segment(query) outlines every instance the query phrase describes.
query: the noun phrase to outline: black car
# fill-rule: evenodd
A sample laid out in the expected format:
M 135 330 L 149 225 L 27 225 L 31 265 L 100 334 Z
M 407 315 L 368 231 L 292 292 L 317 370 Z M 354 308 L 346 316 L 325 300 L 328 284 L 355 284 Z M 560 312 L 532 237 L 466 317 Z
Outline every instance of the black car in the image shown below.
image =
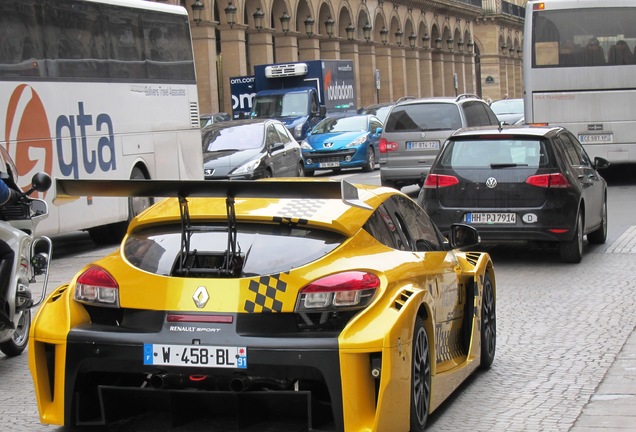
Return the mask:
M 592 162 L 580 143 L 571 132 L 561 127 L 510 126 L 502 128 L 485 127 L 460 130 L 454 133 L 444 145 L 424 181 L 418 201 L 443 232 L 447 232 L 452 223 L 465 223 L 478 227 L 483 242 L 531 241 L 559 242 L 561 259 L 566 262 L 578 263 L 582 259 L 584 235 L 591 244 L 604 244 L 607 234 L 607 183 L 596 170 L 609 166 L 609 161 L 598 157 Z
M 202 143 L 203 147 L 204 175 L 205 179 L 232 179 L 251 180 L 270 177 L 304 177 L 304 163 L 300 146 L 281 121 L 269 119 L 247 119 L 216 123 L 202 129 Z

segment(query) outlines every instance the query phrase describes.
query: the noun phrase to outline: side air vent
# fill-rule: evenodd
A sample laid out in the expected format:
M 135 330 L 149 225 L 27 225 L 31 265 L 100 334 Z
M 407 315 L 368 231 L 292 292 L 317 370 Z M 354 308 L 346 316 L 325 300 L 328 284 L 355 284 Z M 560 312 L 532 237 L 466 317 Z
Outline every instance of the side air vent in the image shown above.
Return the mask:
M 59 299 L 67 289 L 68 288 L 63 288 L 56 292 L 50 297 L 49 302 L 53 303 Z
M 191 124 L 191 128 L 196 129 L 200 128 L 200 123 L 198 105 L 196 102 L 190 102 L 190 112 Z
M 467 261 L 473 265 L 476 265 L 482 253 L 476 252 L 470 252 L 466 254 L 466 257 Z
M 415 292 L 408 290 L 402 290 L 398 295 L 396 299 L 395 298 L 394 306 L 397 311 L 401 310 L 408 300 L 413 294 Z

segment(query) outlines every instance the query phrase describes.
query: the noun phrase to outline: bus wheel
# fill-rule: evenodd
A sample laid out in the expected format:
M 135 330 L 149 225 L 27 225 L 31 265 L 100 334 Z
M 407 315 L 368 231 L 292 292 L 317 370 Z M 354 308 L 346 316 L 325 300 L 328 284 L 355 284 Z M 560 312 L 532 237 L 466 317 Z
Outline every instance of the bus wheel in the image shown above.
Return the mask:
M 125 221 L 92 228 L 88 230 L 91 240 L 99 245 L 105 245 L 119 243 L 123 238 L 126 233 L 129 222 L 136 216 L 155 202 L 151 197 L 130 197 L 128 200 L 128 219 Z M 142 180 L 146 178 L 142 170 L 135 166 L 132 171 L 130 180 Z

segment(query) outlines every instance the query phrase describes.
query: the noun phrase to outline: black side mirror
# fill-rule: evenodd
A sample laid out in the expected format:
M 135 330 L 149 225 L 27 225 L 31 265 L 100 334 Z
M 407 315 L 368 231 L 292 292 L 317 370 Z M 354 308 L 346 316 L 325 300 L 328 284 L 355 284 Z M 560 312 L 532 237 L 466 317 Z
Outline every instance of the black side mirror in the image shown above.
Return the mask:
M 609 167 L 610 166 L 610 162 L 607 160 L 598 156 L 594 158 L 594 165 L 597 170 L 600 169 L 604 169 Z
M 449 233 L 449 244 L 453 249 L 474 247 L 478 245 L 481 240 L 477 230 L 473 226 L 462 224 L 452 224 Z

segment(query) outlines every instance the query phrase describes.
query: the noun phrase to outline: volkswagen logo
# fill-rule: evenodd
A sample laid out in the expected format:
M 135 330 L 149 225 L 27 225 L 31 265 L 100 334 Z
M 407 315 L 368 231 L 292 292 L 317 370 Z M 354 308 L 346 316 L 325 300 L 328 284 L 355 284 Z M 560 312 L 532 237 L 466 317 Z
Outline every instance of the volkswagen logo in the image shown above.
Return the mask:
M 329 148 L 333 147 L 334 143 L 332 142 L 325 142 L 324 145 L 325 148 Z
M 497 185 L 497 180 L 493 177 L 491 177 L 487 179 L 485 185 L 489 188 L 495 188 Z

